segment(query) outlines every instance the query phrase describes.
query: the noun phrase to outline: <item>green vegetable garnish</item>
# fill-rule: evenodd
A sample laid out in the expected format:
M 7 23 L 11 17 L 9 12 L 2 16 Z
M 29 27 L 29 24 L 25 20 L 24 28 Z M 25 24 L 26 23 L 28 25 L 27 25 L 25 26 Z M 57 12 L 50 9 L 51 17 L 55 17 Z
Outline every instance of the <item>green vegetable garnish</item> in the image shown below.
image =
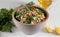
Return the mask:
M 32 5 L 33 7 L 35 3 L 31 2 L 30 2 L 25 6 L 31 7 Z
M 11 30 L 14 25 L 11 23 L 12 19 L 12 16 L 11 15 L 13 11 L 13 9 L 7 10 L 9 9 L 3 8 L 1 9 L 0 10 L 1 10 L 0 13 L 0 31 L 7 32 L 12 32 L 12 30 Z

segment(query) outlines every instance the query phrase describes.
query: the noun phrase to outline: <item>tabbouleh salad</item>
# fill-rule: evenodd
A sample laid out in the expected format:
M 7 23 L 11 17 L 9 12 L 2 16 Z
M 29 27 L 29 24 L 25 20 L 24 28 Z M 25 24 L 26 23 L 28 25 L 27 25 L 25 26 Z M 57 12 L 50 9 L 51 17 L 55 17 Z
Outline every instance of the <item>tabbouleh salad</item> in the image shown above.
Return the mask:
M 15 13 L 15 17 L 19 22 L 27 24 L 36 24 L 44 20 L 45 20 L 46 17 L 44 13 L 44 10 L 41 9 L 32 5 L 31 6 L 32 2 L 30 2 L 30 3 L 24 6 L 24 5 L 20 7 L 20 9 L 16 12 Z

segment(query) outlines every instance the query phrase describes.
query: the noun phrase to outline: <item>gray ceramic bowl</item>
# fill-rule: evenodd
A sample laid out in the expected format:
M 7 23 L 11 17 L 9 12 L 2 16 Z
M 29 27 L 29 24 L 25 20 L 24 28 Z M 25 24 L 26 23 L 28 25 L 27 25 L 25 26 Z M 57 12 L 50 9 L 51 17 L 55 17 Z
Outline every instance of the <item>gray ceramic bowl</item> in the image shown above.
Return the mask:
M 48 20 L 49 15 L 47 11 L 40 7 L 36 7 L 40 9 L 41 9 L 45 11 L 46 19 L 43 21 L 39 23 L 35 24 L 30 24 L 20 23 L 20 22 L 16 20 L 14 16 L 16 11 L 18 11 L 20 7 L 17 7 L 12 14 L 12 19 L 17 28 L 22 31 L 26 34 L 29 34 L 30 35 L 35 33 L 39 31 L 40 31 L 40 29 L 44 28 L 47 18 Z M 35 7 L 37 6 L 33 6 Z

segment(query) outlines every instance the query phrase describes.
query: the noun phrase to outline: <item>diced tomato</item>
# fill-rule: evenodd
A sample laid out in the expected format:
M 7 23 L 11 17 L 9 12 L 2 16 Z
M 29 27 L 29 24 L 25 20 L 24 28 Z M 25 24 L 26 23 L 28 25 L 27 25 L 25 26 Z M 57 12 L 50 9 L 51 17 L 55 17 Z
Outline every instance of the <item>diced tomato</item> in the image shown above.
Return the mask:
M 41 17 L 40 19 L 42 20 L 45 19 Z
M 26 13 L 26 16 L 29 17 L 31 15 L 28 13 Z
M 32 12 L 34 9 L 34 7 L 29 8 L 31 9 Z
M 39 17 L 41 18 L 39 19 L 44 20 L 45 16 L 43 15 Z

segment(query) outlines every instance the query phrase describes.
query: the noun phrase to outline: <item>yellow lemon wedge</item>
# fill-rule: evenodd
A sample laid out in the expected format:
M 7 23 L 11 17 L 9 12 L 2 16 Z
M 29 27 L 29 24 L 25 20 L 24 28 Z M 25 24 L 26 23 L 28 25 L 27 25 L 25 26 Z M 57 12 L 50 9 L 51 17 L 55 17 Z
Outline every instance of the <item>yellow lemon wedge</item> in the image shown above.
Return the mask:
M 50 0 L 38 0 L 39 5 L 44 8 L 46 8 L 50 5 L 52 1 Z
M 47 31 L 47 32 L 52 33 L 53 32 L 51 28 L 50 29 L 49 25 L 46 25 L 45 28 Z
M 60 28 L 55 26 L 55 32 L 60 35 Z

